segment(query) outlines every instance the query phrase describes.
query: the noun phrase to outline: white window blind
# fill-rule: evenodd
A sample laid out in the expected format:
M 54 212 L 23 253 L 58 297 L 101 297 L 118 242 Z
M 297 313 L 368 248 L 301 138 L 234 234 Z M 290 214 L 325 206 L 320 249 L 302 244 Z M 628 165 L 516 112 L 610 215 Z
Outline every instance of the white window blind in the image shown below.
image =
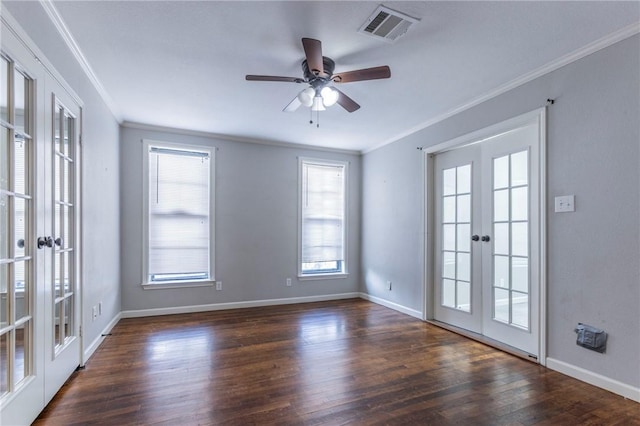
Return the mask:
M 315 162 L 307 160 L 302 160 L 301 167 L 301 257 L 300 271 L 301 275 L 339 273 L 345 273 L 345 230 L 346 164 L 342 163 Z
M 210 263 L 211 227 L 210 220 L 210 184 L 211 160 L 209 151 L 184 150 L 157 146 L 149 146 L 148 159 L 148 235 L 147 282 L 153 283 L 206 280 L 211 278 Z

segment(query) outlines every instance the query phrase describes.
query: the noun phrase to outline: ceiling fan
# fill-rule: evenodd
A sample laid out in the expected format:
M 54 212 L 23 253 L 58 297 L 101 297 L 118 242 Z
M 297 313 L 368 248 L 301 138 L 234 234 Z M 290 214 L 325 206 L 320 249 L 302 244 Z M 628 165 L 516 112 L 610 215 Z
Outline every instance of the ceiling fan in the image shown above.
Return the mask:
M 306 83 L 310 86 L 300 92 L 284 109 L 285 112 L 292 112 L 302 105 L 310 107 L 312 111 L 321 111 L 330 106 L 337 103 L 350 113 L 359 109 L 360 105 L 341 91 L 332 86 L 331 83 L 345 83 L 369 80 L 389 78 L 391 74 L 388 66 L 381 66 L 333 74 L 336 63 L 330 58 L 322 55 L 322 46 L 319 40 L 308 38 L 302 38 L 302 43 L 306 59 L 302 61 L 303 78 L 291 77 L 256 75 L 246 75 L 246 81 L 260 81 Z

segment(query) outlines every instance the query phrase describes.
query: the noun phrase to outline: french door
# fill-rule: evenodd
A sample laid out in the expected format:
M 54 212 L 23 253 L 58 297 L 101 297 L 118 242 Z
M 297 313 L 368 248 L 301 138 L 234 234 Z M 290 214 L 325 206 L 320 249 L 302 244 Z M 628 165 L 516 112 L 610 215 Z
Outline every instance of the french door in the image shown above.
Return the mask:
M 454 149 L 436 154 L 434 162 L 434 205 L 435 209 L 434 314 L 436 320 L 478 333 L 516 348 L 537 357 L 539 353 L 540 272 L 540 217 L 539 210 L 540 188 L 539 151 L 541 129 L 536 119 L 528 123 Z
M 80 107 L 73 97 L 63 88 L 23 46 L 12 31 L 8 31 L 2 21 L 2 51 L 0 55 L 0 420 L 2 424 L 30 424 L 80 363 L 78 245 L 78 194 Z

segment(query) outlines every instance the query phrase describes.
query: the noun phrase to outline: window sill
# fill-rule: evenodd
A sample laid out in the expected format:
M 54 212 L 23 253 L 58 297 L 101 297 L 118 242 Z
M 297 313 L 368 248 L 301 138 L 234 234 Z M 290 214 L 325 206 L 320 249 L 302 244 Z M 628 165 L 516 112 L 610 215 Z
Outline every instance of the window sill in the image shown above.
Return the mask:
M 208 281 L 188 281 L 180 282 L 176 281 L 172 282 L 156 283 L 143 283 L 142 286 L 144 290 L 150 290 L 173 289 L 178 289 L 198 287 L 212 287 L 215 285 L 215 281 Z
M 320 280 L 341 279 L 345 279 L 350 275 L 347 273 L 327 273 L 325 274 L 298 274 L 298 279 L 301 281 Z

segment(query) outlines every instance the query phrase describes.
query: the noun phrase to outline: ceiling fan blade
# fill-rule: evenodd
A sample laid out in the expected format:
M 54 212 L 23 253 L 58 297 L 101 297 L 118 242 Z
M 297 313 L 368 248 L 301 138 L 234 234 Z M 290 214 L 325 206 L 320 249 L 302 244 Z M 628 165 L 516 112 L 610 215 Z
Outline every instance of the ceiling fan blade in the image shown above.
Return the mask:
M 302 38 L 302 42 L 305 53 L 306 58 L 308 67 L 315 75 L 324 75 L 324 71 L 322 51 L 321 43 L 319 40 L 308 38 Z
M 283 112 L 293 112 L 297 110 L 301 105 L 301 103 L 297 95 L 283 110 Z
M 331 79 L 336 83 L 344 83 L 368 80 L 381 79 L 390 78 L 391 74 L 389 66 L 381 66 L 377 67 L 363 69 L 334 74 Z
M 261 81 L 282 82 L 286 82 L 303 83 L 305 79 L 294 77 L 272 76 L 258 75 L 246 75 L 246 81 Z
M 337 91 L 339 93 L 339 97 L 338 98 L 337 103 L 350 113 L 355 111 L 359 109 L 360 107 L 361 106 L 352 99 L 341 91 L 337 89 L 334 87 L 333 89 Z

